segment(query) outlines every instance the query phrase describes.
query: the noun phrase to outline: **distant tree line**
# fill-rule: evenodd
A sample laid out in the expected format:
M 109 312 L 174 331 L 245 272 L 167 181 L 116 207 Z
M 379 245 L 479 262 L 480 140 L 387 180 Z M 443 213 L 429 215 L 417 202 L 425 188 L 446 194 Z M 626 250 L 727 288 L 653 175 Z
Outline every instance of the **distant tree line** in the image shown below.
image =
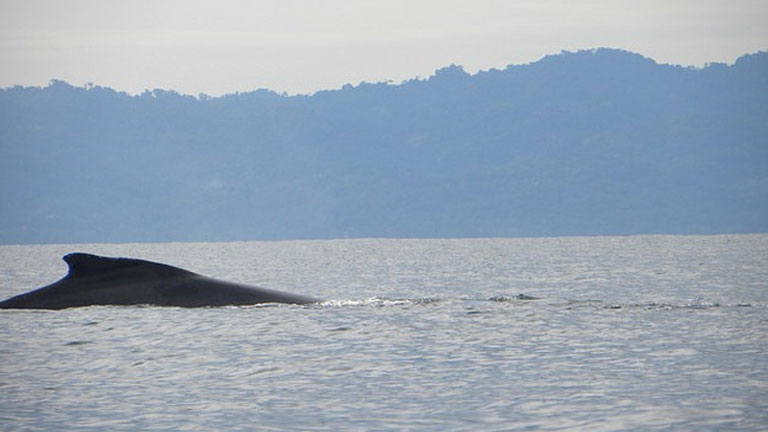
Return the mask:
M 159 89 L 132 96 L 99 86 L 76 87 L 54 80 L 47 87 L 13 87 L 0 90 L 0 243 L 91 242 L 386 237 L 543 236 L 660 233 L 700 234 L 768 231 L 768 52 L 742 56 L 734 65 L 710 64 L 701 69 L 662 65 L 640 55 L 608 48 L 549 56 L 534 63 L 469 74 L 454 64 L 429 77 L 399 84 L 367 83 L 308 95 L 286 96 L 265 89 L 216 97 L 184 95 Z

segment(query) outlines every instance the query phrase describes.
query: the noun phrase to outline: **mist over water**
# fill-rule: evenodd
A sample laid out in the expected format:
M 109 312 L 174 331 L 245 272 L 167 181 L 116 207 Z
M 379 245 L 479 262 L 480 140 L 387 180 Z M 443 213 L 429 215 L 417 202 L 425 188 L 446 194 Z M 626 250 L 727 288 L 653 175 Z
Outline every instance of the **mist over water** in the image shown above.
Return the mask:
M 768 428 L 768 235 L 726 236 L 657 236 L 512 239 L 381 240 L 375 239 L 277 242 L 0 246 L 0 297 L 8 297 L 52 282 L 67 273 L 60 256 L 73 251 L 156 260 L 218 278 L 324 298 L 321 304 L 305 306 L 270 305 L 195 309 L 144 307 L 94 307 L 55 311 L 0 311 L 0 424 L 3 430 L 665 430 L 756 430 Z

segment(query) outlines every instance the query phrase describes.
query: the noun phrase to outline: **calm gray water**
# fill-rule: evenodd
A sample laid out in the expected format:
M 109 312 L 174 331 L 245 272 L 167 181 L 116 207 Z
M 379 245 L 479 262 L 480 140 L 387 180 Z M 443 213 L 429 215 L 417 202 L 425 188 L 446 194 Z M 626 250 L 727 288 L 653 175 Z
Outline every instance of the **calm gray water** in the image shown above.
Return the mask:
M 147 307 L 95 307 L 55 311 L 0 311 L 0 430 L 228 430 L 543 430 L 611 431 L 616 430 L 768 430 L 768 235 L 660 236 L 521 239 L 398 240 L 0 246 L 0 298 L 10 296 L 50 283 L 67 273 L 61 255 L 74 251 L 157 260 L 215 277 L 320 297 L 329 301 L 313 306 L 274 306 L 191 309 Z

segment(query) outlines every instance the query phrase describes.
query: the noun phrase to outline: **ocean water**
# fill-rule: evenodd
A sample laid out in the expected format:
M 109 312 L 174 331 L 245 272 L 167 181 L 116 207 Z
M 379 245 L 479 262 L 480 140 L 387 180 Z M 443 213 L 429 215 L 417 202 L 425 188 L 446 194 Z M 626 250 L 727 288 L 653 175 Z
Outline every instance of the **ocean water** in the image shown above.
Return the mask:
M 132 431 L 136 430 L 223 431 L 315 430 L 592 431 L 642 430 L 739 431 L 768 430 L 768 235 L 725 235 L 721 236 L 650 236 L 514 239 L 401 240 L 389 239 L 265 242 L 0 246 L 0 297 L 7 297 L 53 282 L 67 273 L 60 256 L 73 251 L 156 260 L 219 278 L 320 297 L 327 301 L 309 306 L 278 305 L 191 309 L 151 307 L 93 307 L 54 311 L 0 310 L 0 431 Z

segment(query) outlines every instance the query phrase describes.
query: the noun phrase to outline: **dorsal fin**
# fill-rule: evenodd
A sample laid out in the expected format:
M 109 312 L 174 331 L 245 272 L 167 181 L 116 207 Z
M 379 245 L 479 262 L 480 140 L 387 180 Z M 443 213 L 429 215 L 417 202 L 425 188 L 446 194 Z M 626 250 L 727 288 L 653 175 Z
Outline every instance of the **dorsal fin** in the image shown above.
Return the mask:
M 128 258 L 120 258 L 106 257 L 84 253 L 71 253 L 64 256 L 63 259 L 69 266 L 68 277 L 82 277 L 135 267 L 144 266 L 148 266 L 164 272 L 178 272 L 189 273 L 188 271 L 168 265 L 141 260 Z

